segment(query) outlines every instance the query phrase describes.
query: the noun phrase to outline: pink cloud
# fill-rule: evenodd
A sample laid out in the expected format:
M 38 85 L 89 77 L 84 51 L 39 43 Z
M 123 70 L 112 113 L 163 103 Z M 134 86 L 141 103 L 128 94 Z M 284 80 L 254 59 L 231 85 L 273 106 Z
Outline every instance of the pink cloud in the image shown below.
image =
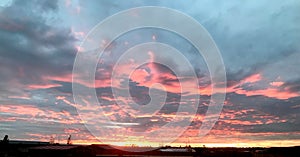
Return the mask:
M 181 92 L 181 86 L 179 82 L 178 80 L 177 82 L 177 77 L 168 72 L 163 72 L 158 70 L 156 66 L 152 64 L 147 64 L 147 66 L 150 70 L 149 72 L 144 69 L 138 69 L 133 72 L 130 77 L 131 80 L 135 82 L 139 83 L 140 86 L 145 86 L 151 88 L 154 83 L 159 83 L 164 86 L 164 87 L 168 92 L 179 93 Z
M 285 119 L 280 118 L 280 117 L 268 114 L 252 109 L 246 109 L 238 111 L 236 110 L 232 110 L 224 109 L 220 116 L 219 122 L 223 123 L 221 125 L 221 126 L 230 124 L 233 125 L 259 125 L 263 124 L 280 123 L 287 122 L 287 120 Z M 241 117 L 248 117 L 247 120 L 241 120 Z
M 70 114 L 69 112 L 65 111 L 58 112 L 50 110 L 43 110 L 31 105 L 27 105 L 17 104 L 19 105 L 13 104 L 4 104 L 6 105 L 1 105 L 0 108 L 1 112 L 6 113 L 10 113 L 8 114 L 14 115 L 15 118 L 19 120 L 30 121 L 34 121 L 57 122 L 67 124 L 81 123 L 81 120 L 76 116 Z
M 40 113 L 41 113 L 45 112 L 33 106 L 23 105 L 1 105 L 0 108 L 1 112 L 6 113 L 8 113 L 20 115 L 26 115 L 35 116 Z
M 262 74 L 254 74 L 240 81 L 240 82 L 233 86 L 227 88 L 227 92 L 233 92 L 238 94 L 242 94 L 248 96 L 260 96 L 258 95 L 269 97 L 271 98 L 282 99 L 282 100 L 300 96 L 300 94 L 296 92 L 292 92 L 284 89 L 281 89 L 277 88 L 284 84 L 285 83 L 280 81 L 276 82 L 271 82 L 270 85 L 272 86 L 264 89 L 248 90 L 246 90 L 240 87 L 242 86 L 246 83 L 250 83 L 254 85 L 259 86 L 259 84 L 255 84 L 263 79 L 261 75 Z
M 256 96 L 260 95 L 272 98 L 281 99 L 283 99 L 282 100 L 291 98 L 300 96 L 300 94 L 295 92 L 283 91 L 279 89 L 275 88 L 266 88 L 268 89 L 253 90 L 249 91 L 241 89 L 236 90 L 235 92 L 238 94 L 242 94 L 248 96 Z
M 34 89 L 46 89 L 55 87 L 59 87 L 63 85 L 52 83 L 54 84 L 33 84 L 27 85 L 27 89 L 33 90 Z
M 281 81 L 273 81 L 275 82 L 271 82 L 270 85 L 275 87 L 279 87 L 285 83 Z
M 15 99 L 21 99 L 30 100 L 31 98 L 32 97 L 28 94 L 26 93 L 22 93 L 19 95 L 14 95 L 8 96 L 8 98 Z
M 259 81 L 263 79 L 262 78 L 261 74 L 257 73 L 259 74 L 254 74 L 248 77 L 241 81 L 243 83 L 254 83 Z

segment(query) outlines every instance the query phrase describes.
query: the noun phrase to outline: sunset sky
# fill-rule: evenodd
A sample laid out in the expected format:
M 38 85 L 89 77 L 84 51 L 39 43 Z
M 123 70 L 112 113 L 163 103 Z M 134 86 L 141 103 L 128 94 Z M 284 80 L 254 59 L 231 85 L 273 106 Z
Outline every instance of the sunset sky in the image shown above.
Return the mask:
M 161 1 L 157 0 L 147 1 L 120 1 L 48 0 L 0 0 L 0 138 L 9 135 L 10 140 L 32 140 L 49 141 L 52 135 L 57 142 L 64 143 L 71 134 L 73 143 L 98 143 L 102 142 L 120 145 L 128 145 L 133 144 L 151 146 L 166 144 L 162 139 L 172 136 L 176 128 L 166 128 L 168 134 L 150 140 L 135 136 L 134 132 L 148 132 L 159 128 L 173 121 L 179 106 L 195 102 L 193 95 L 199 96 L 199 106 L 194 109 L 195 115 L 186 114 L 182 119 L 188 117 L 193 119 L 187 130 L 171 145 L 214 146 L 283 146 L 300 145 L 300 18 L 300 0 L 265 0 L 255 1 L 251 0 L 241 1 L 237 0 L 221 1 L 213 0 Z M 122 35 L 109 44 L 109 40 L 95 41 L 100 47 L 107 46 L 99 60 L 95 73 L 95 84 L 89 84 L 83 81 L 72 82 L 72 71 L 77 51 L 83 51 L 79 46 L 93 27 L 106 18 L 124 10 L 141 6 L 156 6 L 172 8 L 192 17 L 208 31 L 218 47 L 225 66 L 227 83 L 226 96 L 220 117 L 210 132 L 204 137 L 198 137 L 199 129 L 205 116 L 212 93 L 210 73 L 203 57 L 189 41 L 173 32 L 156 28 L 144 28 L 133 30 Z M 198 88 L 182 92 L 181 88 L 192 86 L 187 70 L 183 64 L 183 60 L 165 52 L 140 52 L 139 56 L 149 63 L 138 66 L 130 75 L 125 73 L 134 64 L 134 59 L 128 58 L 127 62 L 118 63 L 118 67 L 113 69 L 124 52 L 135 46 L 147 42 L 160 42 L 176 48 L 189 63 L 197 76 Z M 85 109 L 91 120 L 106 116 L 111 122 L 93 121 L 97 130 L 107 133 L 101 137 L 95 137 L 84 124 L 86 121 L 80 117 L 76 109 L 79 105 L 73 101 L 72 83 L 85 88 L 95 88 L 96 94 L 101 104 L 90 104 L 94 107 Z M 161 109 L 154 114 L 131 109 L 129 104 L 135 103 L 146 106 L 150 101 L 149 90 L 159 101 L 166 93 L 166 100 Z M 114 95 L 112 91 L 120 91 L 124 89 L 127 79 L 130 95 Z M 154 62 L 162 58 L 164 63 L 174 65 L 174 69 Z M 184 75 L 179 78 L 174 74 L 179 69 Z M 112 70 L 117 75 L 115 80 L 112 79 Z M 98 114 L 98 108 L 104 111 L 104 115 Z M 181 23 L 183 29 L 188 27 L 185 23 Z M 89 96 L 82 98 L 83 103 Z M 118 133 L 118 129 L 126 132 Z M 154 87 L 155 83 L 161 84 Z

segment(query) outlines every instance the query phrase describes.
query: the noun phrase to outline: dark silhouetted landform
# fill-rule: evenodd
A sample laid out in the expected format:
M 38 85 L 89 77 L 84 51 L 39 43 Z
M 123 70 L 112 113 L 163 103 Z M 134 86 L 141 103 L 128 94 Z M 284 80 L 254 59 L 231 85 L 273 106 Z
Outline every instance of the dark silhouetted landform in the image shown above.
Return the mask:
M 103 144 L 82 145 L 54 144 L 50 144 L 49 142 L 29 141 L 6 141 L 2 140 L 0 146 L 0 157 L 90 157 L 113 156 L 134 156 L 140 157 L 145 156 L 152 157 L 167 156 L 204 157 L 300 157 L 300 146 L 290 147 L 282 147 L 260 148 L 216 148 L 194 147 L 165 147 L 155 148 L 149 151 L 149 147 L 126 147 L 127 151 L 124 150 L 125 147 L 122 147 L 122 149 L 118 149 L 109 145 Z

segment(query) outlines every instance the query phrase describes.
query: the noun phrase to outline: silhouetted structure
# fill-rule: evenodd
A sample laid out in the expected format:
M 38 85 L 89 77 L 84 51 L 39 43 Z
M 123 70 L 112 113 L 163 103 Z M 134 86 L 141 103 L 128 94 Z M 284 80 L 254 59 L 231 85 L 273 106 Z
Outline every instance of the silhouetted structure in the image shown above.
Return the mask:
M 71 136 L 70 134 L 67 141 L 67 145 L 71 145 L 72 144 L 71 140 Z
M 8 144 L 9 142 L 8 135 L 5 135 L 5 136 L 1 142 L 1 144 Z
M 300 151 L 300 147 L 282 147 L 260 148 L 218 148 L 196 147 L 173 147 L 169 146 L 157 148 L 145 147 L 113 147 L 109 145 L 104 144 L 82 145 L 72 145 L 50 144 L 49 142 L 31 141 L 16 141 L 8 140 L 8 136 L 5 136 L 0 145 L 0 157 L 81 157 L 122 156 L 143 156 L 154 157 L 171 156 L 178 157 L 182 156 L 189 157 L 253 157 L 299 157 Z M 70 140 L 72 138 L 69 136 Z
M 49 143 L 51 144 L 55 144 L 55 140 L 53 136 L 51 136 L 50 139 Z

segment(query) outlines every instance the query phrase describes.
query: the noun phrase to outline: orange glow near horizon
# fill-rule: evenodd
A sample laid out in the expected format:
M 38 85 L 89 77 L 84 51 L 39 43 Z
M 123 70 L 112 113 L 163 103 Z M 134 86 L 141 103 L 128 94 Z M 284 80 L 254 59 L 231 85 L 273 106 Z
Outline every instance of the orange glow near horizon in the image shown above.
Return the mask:
M 182 147 L 190 145 L 190 146 L 195 147 L 244 147 L 286 147 L 299 146 L 300 144 L 300 140 L 270 140 L 272 141 L 265 140 L 259 141 L 245 142 L 245 141 L 229 143 L 212 143 L 208 142 L 200 143 L 175 143 L 167 144 L 151 142 L 141 142 L 143 141 L 137 142 L 133 142 L 129 141 L 125 142 L 113 142 L 109 143 L 95 142 L 90 142 L 82 140 L 76 140 L 72 142 L 74 143 L 72 144 L 81 144 L 85 145 L 96 144 L 107 144 L 117 146 L 130 146 L 147 147 L 151 146 L 152 147 L 169 146 L 178 147 Z
M 156 142 L 138 141 L 133 142 L 133 141 L 118 142 L 114 142 L 104 143 L 95 139 L 93 140 L 72 140 L 72 144 L 79 145 L 83 145 L 102 144 L 116 146 L 123 146 L 127 147 L 128 146 L 133 147 L 131 146 L 140 147 L 160 147 L 164 146 L 183 147 L 187 146 L 196 147 L 235 147 L 239 148 L 244 147 L 288 147 L 299 146 L 300 144 L 300 140 L 266 140 L 252 141 L 240 140 L 235 142 L 229 143 L 225 143 L 229 141 L 219 142 L 204 142 L 194 143 L 180 142 L 176 142 L 169 144 Z M 61 140 L 57 143 L 64 144 L 65 144 L 67 140 Z M 47 140 L 43 139 L 38 141 L 48 142 Z M 28 139 L 33 141 L 37 141 L 37 139 Z M 26 140 L 24 139 L 15 139 L 18 140 Z

